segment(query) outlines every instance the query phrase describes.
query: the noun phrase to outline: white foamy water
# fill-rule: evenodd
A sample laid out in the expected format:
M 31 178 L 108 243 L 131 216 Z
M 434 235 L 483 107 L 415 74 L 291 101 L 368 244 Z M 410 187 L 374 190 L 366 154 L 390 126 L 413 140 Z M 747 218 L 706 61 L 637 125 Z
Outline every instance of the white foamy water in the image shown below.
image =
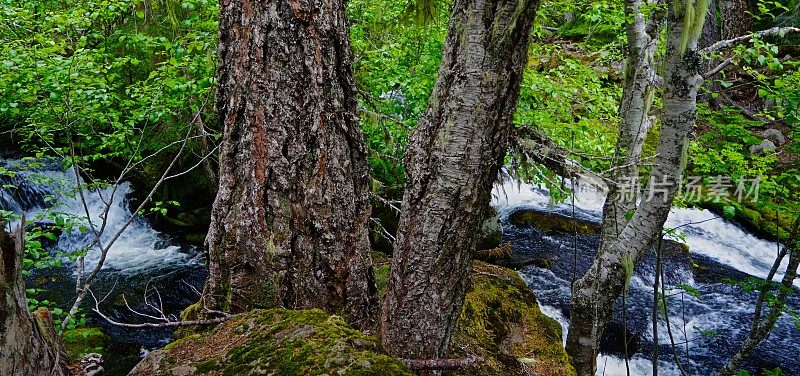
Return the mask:
M 683 240 L 689 247 L 692 253 L 705 255 L 721 263 L 732 266 L 741 271 L 757 277 L 766 277 L 775 259 L 777 252 L 777 243 L 761 239 L 705 209 L 689 208 L 672 208 L 665 224 L 665 228 L 677 228 Z M 553 211 L 568 216 L 572 207 L 571 199 L 554 206 L 548 191 L 529 184 L 520 184 L 516 182 L 507 182 L 502 185 L 496 185 L 493 191 L 493 205 L 504 219 L 511 211 L 521 208 L 530 208 L 543 211 Z M 592 217 L 599 221 L 602 217 L 602 207 L 605 200 L 605 191 L 590 184 L 582 184 L 578 180 L 575 198 L 575 208 L 585 217 Z M 781 279 L 789 258 L 785 258 L 775 280 Z M 800 281 L 795 281 L 795 286 L 800 287 Z
M 670 328 L 677 343 L 689 340 L 688 351 L 682 344 L 679 351 L 682 361 L 691 374 L 706 374 L 713 371 L 732 349 L 723 337 L 740 339 L 753 311 L 753 301 L 743 297 L 734 289 L 719 283 L 696 283 L 691 269 L 671 271 L 684 283 L 700 290 L 700 298 L 682 294 L 679 301 L 670 302 Z M 777 243 L 761 239 L 707 210 L 688 208 L 673 208 L 665 224 L 667 228 L 679 228 L 680 238 L 688 245 L 692 254 L 703 256 L 742 272 L 758 277 L 766 276 L 777 254 Z M 577 188 L 573 208 L 571 199 L 559 204 L 553 203 L 547 190 L 526 184 L 508 182 L 500 186 L 496 186 L 493 193 L 493 205 L 504 220 L 515 210 L 529 209 L 600 222 L 605 191 L 589 186 Z M 558 276 L 552 270 L 529 267 L 520 271 L 521 275 L 537 294 L 542 312 L 558 321 L 562 327 L 565 341 L 569 323 L 561 311 L 568 306 L 570 291 L 569 275 Z M 639 300 L 629 302 L 628 319 L 635 323 L 650 322 L 653 272 L 638 269 L 631 282 L 629 296 Z M 770 357 L 790 367 L 797 366 L 791 354 L 797 346 L 796 334 L 792 334 L 794 324 L 784 315 L 774 333 L 767 339 Z M 659 365 L 659 375 L 679 375 L 680 371 L 672 361 L 669 334 L 664 318 L 659 321 L 658 331 L 661 354 Z M 599 354 L 597 375 L 622 376 L 627 375 L 625 360 L 620 356 Z M 638 353 L 628 360 L 631 375 L 652 375 L 652 361 L 649 355 Z M 556 235 L 540 235 L 545 246 L 571 252 L 572 238 Z M 645 331 L 639 326 L 641 340 L 653 342 L 651 324 L 644 324 Z M 700 331 L 722 333 L 715 335 L 701 335 Z M 782 277 L 787 259 L 776 278 Z
M 70 233 L 64 233 L 59 237 L 56 248 L 61 250 L 72 251 L 88 247 L 94 238 L 87 220 L 87 210 L 95 229 L 103 228 L 100 243 L 87 252 L 85 263 L 87 269 L 94 267 L 101 257 L 100 247 L 107 247 L 115 236 L 132 216 L 128 199 L 132 192 L 130 184 L 124 182 L 115 189 L 110 187 L 84 192 L 86 208 L 78 193 L 75 175 L 71 170 L 65 173 L 52 164 L 44 170 L 24 171 L 19 172 L 15 179 L 19 187 L 2 190 L 2 209 L 13 211 L 20 214 L 24 211 L 29 222 L 41 214 L 47 221 L 52 214 L 67 218 L 73 218 L 88 230 L 81 234 L 77 229 Z M 156 231 L 142 218 L 135 218 L 112 244 L 103 265 L 103 269 L 112 269 L 128 274 L 134 274 L 143 270 L 157 269 L 165 265 L 180 263 L 198 263 L 196 252 L 192 252 L 170 243 L 164 235 Z M 5 162 L 13 167 L 15 162 Z

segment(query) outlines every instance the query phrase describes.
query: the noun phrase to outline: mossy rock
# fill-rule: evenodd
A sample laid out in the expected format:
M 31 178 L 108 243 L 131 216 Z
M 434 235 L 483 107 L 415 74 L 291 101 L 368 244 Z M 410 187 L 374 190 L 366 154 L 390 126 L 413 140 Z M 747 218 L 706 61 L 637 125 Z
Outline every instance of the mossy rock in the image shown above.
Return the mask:
M 263 374 L 286 375 L 413 375 L 404 365 L 384 352 L 377 338 L 369 336 L 348 326 L 341 317 L 329 315 L 320 310 L 301 310 L 271 309 L 253 311 L 239 315 L 221 324 L 210 332 L 193 334 L 152 352 L 131 371 L 130 375 L 142 376 L 205 375 L 259 375 Z
M 520 227 L 530 226 L 540 230 L 545 234 L 562 233 L 595 234 L 600 233 L 600 225 L 592 222 L 574 219 L 555 214 L 551 214 L 528 210 L 519 210 L 512 213 L 508 219 L 511 224 Z
M 773 203 L 761 205 L 751 202 L 747 202 L 741 203 L 729 201 L 718 201 L 706 200 L 699 205 L 723 217 L 726 206 L 735 208 L 735 213 L 732 219 L 756 235 L 767 239 L 783 241 L 787 241 L 791 234 L 796 216 L 791 214 L 794 210 L 787 207 L 780 207 L 780 210 L 776 210 L 777 205 Z
M 104 353 L 104 348 L 110 343 L 110 339 L 99 327 L 84 327 L 66 331 L 62 338 L 62 342 L 67 353 L 71 359 L 76 359 L 89 353 Z
M 531 374 L 555 376 L 576 374 L 562 345 L 562 332 L 559 323 L 541 313 L 534 294 L 516 272 L 500 267 L 475 261 L 473 278 L 450 342 L 450 357 L 461 357 L 478 354 L 486 359 L 483 363 L 463 368 L 449 373 L 455 375 L 510 375 Z

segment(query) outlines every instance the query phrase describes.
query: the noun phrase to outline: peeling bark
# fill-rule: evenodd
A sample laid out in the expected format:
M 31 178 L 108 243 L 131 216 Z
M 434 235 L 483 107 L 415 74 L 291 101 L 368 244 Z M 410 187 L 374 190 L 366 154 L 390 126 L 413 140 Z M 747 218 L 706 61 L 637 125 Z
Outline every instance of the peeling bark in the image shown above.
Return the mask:
M 37 310 L 33 316 L 28 310 L 25 289 L 21 276 L 22 258 L 22 231 L 20 227 L 13 236 L 4 232 L 0 233 L 0 294 L 3 298 L 0 302 L 0 375 L 17 376 L 40 375 L 64 375 L 66 367 L 63 362 L 66 358 L 53 326 L 52 317 L 47 310 Z M 0 229 L 6 229 L 6 223 L 0 221 Z
M 596 371 L 596 359 L 603 330 L 613 314 L 614 303 L 623 290 L 626 278 L 623 263 L 631 262 L 635 265 L 660 235 L 660 230 L 666 219 L 679 186 L 679 181 L 684 169 L 684 157 L 688 147 L 688 137 L 697 118 L 696 101 L 698 91 L 703 79 L 699 74 L 700 62 L 696 38 L 690 38 L 686 52 L 681 53 L 679 48 L 684 26 L 682 13 L 678 14 L 675 7 L 670 6 L 664 84 L 662 129 L 647 190 L 656 183 L 659 189 L 650 200 L 644 200 L 627 223 L 621 227 L 617 237 L 603 237 L 596 258 L 585 275 L 574 283 L 572 290 L 570 327 L 567 342 L 567 350 L 571 357 L 578 375 L 594 375 Z
M 438 78 L 427 109 L 410 139 L 406 159 L 406 186 L 389 283 L 382 307 L 381 326 L 383 343 L 389 352 L 401 358 L 432 359 L 446 356 L 451 331 L 460 310 L 469 281 L 471 262 L 481 222 L 484 218 L 493 183 L 502 164 L 508 144 L 530 37 L 530 29 L 539 0 L 457 0 L 452 4 L 449 28 Z
M 257 307 L 322 308 L 331 313 L 342 314 L 353 325 L 360 328 L 373 327 L 377 313 L 377 297 L 366 227 L 370 211 L 368 195 L 368 168 L 364 143 L 357 123 L 356 96 L 345 6 L 341 1 L 304 0 L 282 1 L 222 0 L 220 9 L 219 62 L 216 108 L 224 127 L 220 158 L 219 189 L 212 211 L 212 223 L 206 241 L 209 254 L 209 275 L 204 294 L 209 308 L 231 312 L 241 312 Z

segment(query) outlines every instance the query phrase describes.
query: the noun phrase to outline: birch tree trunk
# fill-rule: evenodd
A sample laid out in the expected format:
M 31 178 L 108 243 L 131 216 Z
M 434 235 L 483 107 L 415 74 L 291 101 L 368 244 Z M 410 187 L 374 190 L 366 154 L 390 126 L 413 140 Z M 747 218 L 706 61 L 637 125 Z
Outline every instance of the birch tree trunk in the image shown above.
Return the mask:
M 406 159 L 406 185 L 389 283 L 382 307 L 381 326 L 383 344 L 389 352 L 399 357 L 430 359 L 445 356 L 452 328 L 460 310 L 469 281 L 472 255 L 491 190 L 505 155 L 529 44 L 531 27 L 539 0 L 456 0 L 452 5 L 448 32 L 438 78 L 427 109 L 410 139 Z
M 222 0 L 220 9 L 219 62 L 216 108 L 224 127 L 220 158 L 219 189 L 212 211 L 212 222 L 206 241 L 209 254 L 209 278 L 205 287 L 205 299 L 210 308 L 238 313 L 256 307 L 319 308 L 345 316 L 350 323 L 360 328 L 374 326 L 377 315 L 377 295 L 371 263 L 367 226 L 370 210 L 368 198 L 368 169 L 364 143 L 357 123 L 356 96 L 345 6 L 342 1 L 303 0 L 285 1 Z
M 22 229 L 16 231 L 15 236 L 0 232 L 0 294 L 3 298 L 0 302 L 0 375 L 9 376 L 52 375 L 63 375 L 65 368 L 64 362 L 65 358 L 58 338 L 53 327 L 52 318 L 46 310 L 38 311 L 36 319 L 28 310 L 25 289 L 21 274 L 23 248 L 22 247 Z M 0 220 L 0 229 L 6 229 L 6 223 Z
M 663 102 L 662 129 L 648 185 L 641 204 L 616 238 L 611 241 L 603 237 L 596 257 L 586 274 L 573 285 L 572 292 L 570 325 L 567 342 L 567 348 L 578 375 L 596 375 L 596 359 L 603 330 L 611 318 L 615 302 L 621 293 L 626 281 L 625 263 L 636 264 L 659 236 L 678 189 L 688 150 L 688 137 L 697 118 L 696 97 L 703 78 L 698 74 L 701 63 L 697 45 L 702 27 L 702 17 L 696 18 L 700 25 L 683 25 L 685 7 L 669 5 L 668 29 Z M 695 14 L 706 14 L 704 10 Z
M 623 97 L 619 107 L 620 121 L 615 157 L 612 163 L 614 170 L 611 180 L 620 184 L 638 180 L 644 141 L 653 123 L 648 113 L 653 101 L 657 76 L 654 56 L 658 43 L 663 15 L 655 13 L 646 21 L 641 9 L 644 4 L 643 0 L 625 0 L 625 13 L 631 21 L 626 26 L 628 44 L 625 50 L 626 54 L 625 81 L 623 87 Z M 626 213 L 636 208 L 636 198 L 625 194 L 620 185 L 611 184 L 603 211 L 603 224 L 601 230 L 602 238 L 609 242 L 614 240 L 627 222 Z

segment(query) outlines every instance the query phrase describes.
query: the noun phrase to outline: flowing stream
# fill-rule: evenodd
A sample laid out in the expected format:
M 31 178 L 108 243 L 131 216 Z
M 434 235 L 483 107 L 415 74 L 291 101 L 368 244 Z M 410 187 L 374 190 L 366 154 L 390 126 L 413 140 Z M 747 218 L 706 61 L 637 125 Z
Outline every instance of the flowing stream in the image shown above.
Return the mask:
M 675 208 L 670 215 L 666 227 L 678 227 L 691 252 L 672 252 L 665 259 L 666 286 L 670 288 L 682 283 L 699 291 L 698 297 L 671 288 L 668 307 L 671 329 L 680 361 L 691 374 L 709 375 L 735 350 L 748 329 L 756 295 L 724 282 L 725 278 L 741 280 L 749 276 L 764 277 L 777 253 L 776 244 L 758 238 L 705 210 Z M 93 289 L 100 300 L 107 295 L 100 307 L 110 316 L 129 323 L 145 321 L 131 310 L 153 312 L 147 305 L 159 306 L 166 315 L 177 315 L 182 308 L 196 301 L 206 275 L 202 251 L 155 230 L 142 218 L 133 221 L 111 248 Z M 518 270 L 537 295 L 543 311 L 560 322 L 566 333 L 568 325 L 569 286 L 574 276 L 580 276 L 590 264 L 598 243 L 597 235 L 545 234 L 535 228 L 508 224 L 508 216 L 517 210 L 530 210 L 595 222 L 600 221 L 603 195 L 590 189 L 579 189 L 574 207 L 570 202 L 552 206 L 548 193 L 531 186 L 508 183 L 494 190 L 494 203 L 504 223 L 504 238 L 511 242 L 515 256 L 552 259 L 551 268 L 528 266 Z M 38 214 L 61 213 L 62 217 L 84 217 L 87 209 L 95 225 L 107 223 L 100 243 L 106 244 L 130 217 L 134 199 L 129 184 L 85 192 L 86 206 L 74 190 L 79 179 L 55 163 L 45 163 L 30 170 L 19 160 L 0 160 L 0 167 L 17 172 L 14 177 L 1 177 L 0 183 L 11 186 L 0 190 L 0 209 L 26 214 L 30 227 L 51 224 L 49 216 L 32 221 Z M 654 267 L 654 257 L 650 253 L 639 265 L 631 283 L 626 300 L 629 365 L 632 375 L 652 374 L 650 358 L 654 348 L 651 325 Z M 756 350 L 745 365 L 751 371 L 780 366 L 787 375 L 800 375 L 800 331 L 788 315 L 784 315 L 772 333 Z M 114 340 L 106 355 L 109 374 L 125 374 L 138 359 L 139 351 L 162 345 L 170 340 L 171 330 L 135 330 L 116 327 L 87 314 L 89 322 L 102 326 Z M 45 289 L 37 298 L 50 300 L 59 307 L 68 308 L 74 298 L 75 263 L 65 262 L 65 266 L 35 271 L 27 278 L 27 285 Z M 620 299 L 617 303 L 618 314 L 607 331 L 599 358 L 598 375 L 626 375 L 625 368 Z M 659 372 L 666 375 L 678 375 L 666 322 L 661 318 L 658 332 Z M 76 250 L 88 246 L 92 238 L 91 233 L 73 230 L 44 245 L 51 250 Z M 101 251 L 96 247 L 86 254 L 86 269 L 90 270 L 98 261 Z M 790 308 L 800 308 L 798 298 L 791 298 Z M 84 308 L 95 307 L 90 297 Z
M 154 307 L 173 319 L 182 309 L 198 300 L 206 275 L 203 254 L 199 248 L 182 243 L 171 237 L 153 229 L 145 219 L 136 217 L 111 246 L 102 267 L 92 288 L 104 313 L 118 321 L 131 323 L 151 321 L 133 312 L 156 314 Z M 125 182 L 115 189 L 108 187 L 84 192 L 84 200 L 77 193 L 78 182 L 83 183 L 71 170 L 64 172 L 59 163 L 34 161 L 35 165 L 18 160 L 0 160 L 0 168 L 16 172 L 14 177 L 0 177 L 0 182 L 5 186 L 0 193 L 0 209 L 26 215 L 27 226 L 47 226 L 54 223 L 55 217 L 76 219 L 74 230 L 61 232 L 54 242 L 43 239 L 45 248 L 51 251 L 73 251 L 87 248 L 94 238 L 85 219 L 87 210 L 96 229 L 106 224 L 99 243 L 106 246 L 131 217 L 131 207 L 135 205 L 130 185 Z M 105 351 L 107 375 L 125 375 L 139 359 L 140 352 L 169 343 L 172 330 L 123 328 L 112 325 L 87 312 L 87 321 L 92 325 L 100 325 L 113 341 Z M 76 297 L 75 289 L 76 265 L 65 258 L 63 267 L 36 269 L 26 279 L 26 288 L 36 287 L 45 290 L 35 296 L 40 301 L 49 300 L 55 306 L 67 311 Z M 101 254 L 99 245 L 86 252 L 84 269 L 88 272 L 97 265 Z M 89 295 L 82 306 L 85 313 L 95 306 L 94 299 Z M 18 221 L 10 226 L 17 227 Z
M 673 208 L 664 228 L 677 228 L 690 252 L 665 252 L 664 269 L 667 290 L 670 327 L 676 347 L 674 352 L 665 320 L 661 318 L 658 331 L 659 375 L 680 375 L 674 360 L 676 354 L 689 374 L 703 375 L 712 374 L 739 346 L 750 327 L 757 293 L 746 293 L 739 287 L 731 284 L 730 280 L 741 281 L 750 276 L 763 277 L 767 275 L 778 251 L 776 243 L 760 239 L 733 223 L 723 220 L 710 211 L 699 209 Z M 600 223 L 604 195 L 589 185 L 578 185 L 574 201 L 553 205 L 548 192 L 529 185 L 510 182 L 495 188 L 493 203 L 503 221 L 504 239 L 512 243 L 514 257 L 532 257 L 553 260 L 550 268 L 527 266 L 518 271 L 535 292 L 544 313 L 560 321 L 566 337 L 571 283 L 589 268 L 599 242 L 598 235 L 546 234 L 530 226 L 516 226 L 508 222 L 509 215 L 519 210 L 527 210 Z M 652 355 L 654 348 L 652 330 L 652 306 L 655 269 L 654 252 L 649 252 L 635 270 L 626 298 L 629 366 L 631 375 L 652 375 Z M 783 374 L 800 375 L 800 332 L 794 319 L 784 314 L 773 331 L 752 354 L 744 366 L 754 375 L 764 369 L 782 368 Z M 622 334 L 622 298 L 617 300 L 615 317 L 605 334 L 598 360 L 598 375 L 626 375 L 624 338 Z M 699 293 L 695 296 L 674 287 L 680 284 L 688 285 Z M 795 311 L 800 307 L 800 300 L 795 293 L 788 306 Z M 783 275 L 787 261 L 785 259 L 776 279 Z

